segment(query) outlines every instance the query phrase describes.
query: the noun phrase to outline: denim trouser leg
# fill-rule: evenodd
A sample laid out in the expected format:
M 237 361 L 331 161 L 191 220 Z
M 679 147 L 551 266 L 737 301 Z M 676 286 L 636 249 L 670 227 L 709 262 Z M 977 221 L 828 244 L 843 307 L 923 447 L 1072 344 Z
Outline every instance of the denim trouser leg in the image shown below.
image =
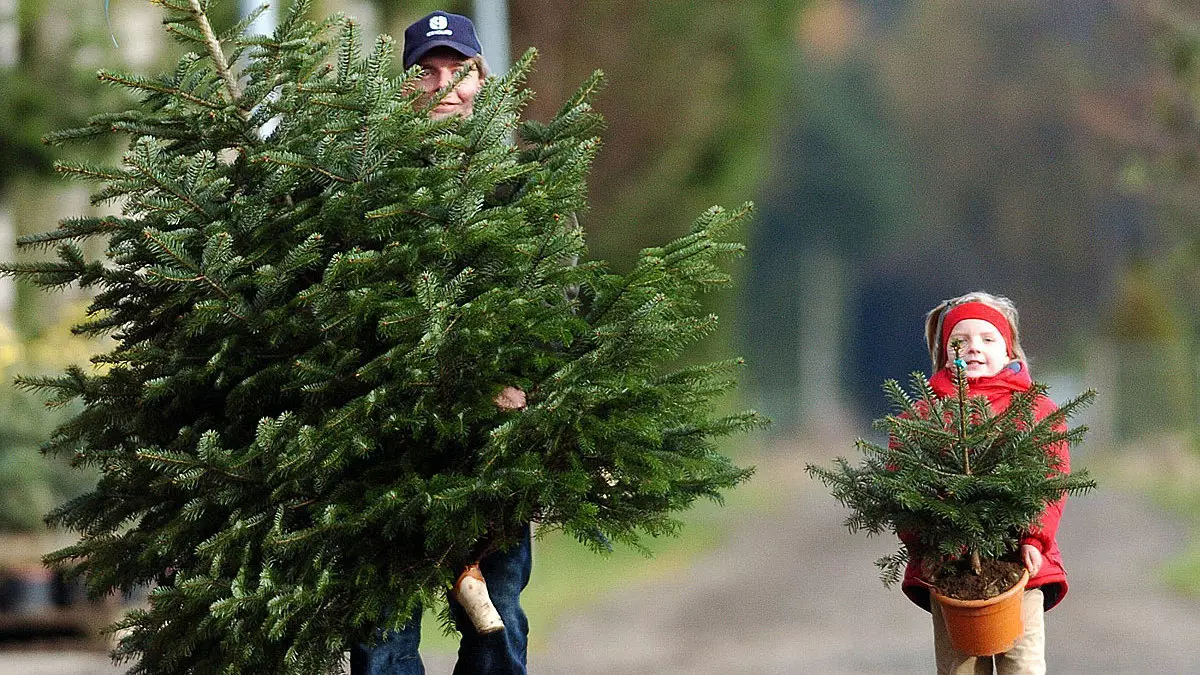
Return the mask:
M 419 607 L 413 614 L 409 621 L 400 631 L 385 633 L 381 630 L 377 637 L 377 641 L 373 647 L 365 645 L 353 645 L 350 654 L 350 675 L 424 675 L 425 671 L 420 657 L 419 650 L 422 611 Z
M 508 551 L 498 551 L 484 557 L 479 563 L 490 597 L 505 625 L 505 630 L 485 635 L 478 634 L 460 605 L 451 597 L 449 602 L 452 615 L 462 636 L 454 675 L 526 675 L 528 621 L 519 601 L 520 594 L 529 582 L 532 564 L 531 555 L 530 530 L 528 524 L 519 543 Z

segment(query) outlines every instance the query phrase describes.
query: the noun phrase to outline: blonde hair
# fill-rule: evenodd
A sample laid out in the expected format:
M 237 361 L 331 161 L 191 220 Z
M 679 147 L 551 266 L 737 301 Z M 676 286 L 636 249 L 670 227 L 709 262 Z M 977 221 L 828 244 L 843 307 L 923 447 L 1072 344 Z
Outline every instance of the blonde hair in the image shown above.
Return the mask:
M 1000 312 L 1008 321 L 1012 336 L 1012 343 L 1009 347 L 1016 360 L 1026 362 L 1026 356 L 1020 343 L 1019 330 L 1019 317 L 1017 309 L 1013 301 L 1006 297 L 998 296 L 982 291 L 974 291 L 942 302 L 927 313 L 925 324 L 925 337 L 931 360 L 932 373 L 944 368 L 948 359 L 942 343 L 943 319 L 947 312 L 954 307 L 965 303 L 978 302 L 986 305 Z
M 483 55 L 479 54 L 466 60 L 472 63 L 479 74 L 480 79 L 483 80 L 490 76 L 490 70 Z

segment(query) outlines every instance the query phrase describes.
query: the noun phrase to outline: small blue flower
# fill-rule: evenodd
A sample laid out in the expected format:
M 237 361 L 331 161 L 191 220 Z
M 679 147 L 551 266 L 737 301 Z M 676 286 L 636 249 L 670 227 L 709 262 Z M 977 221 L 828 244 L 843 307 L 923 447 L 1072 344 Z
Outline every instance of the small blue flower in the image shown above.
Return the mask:
M 954 359 L 954 365 L 959 369 L 965 369 L 965 361 L 962 359 Z

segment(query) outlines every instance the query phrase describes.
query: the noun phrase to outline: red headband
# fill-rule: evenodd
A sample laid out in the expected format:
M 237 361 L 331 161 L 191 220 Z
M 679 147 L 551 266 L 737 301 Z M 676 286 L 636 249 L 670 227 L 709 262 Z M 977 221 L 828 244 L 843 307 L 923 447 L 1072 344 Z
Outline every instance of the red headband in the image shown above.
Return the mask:
M 962 320 L 969 319 L 981 319 L 993 325 L 1005 340 L 1007 353 L 1010 358 L 1015 356 L 1011 325 L 1006 316 L 998 310 L 982 302 L 967 302 L 953 307 L 943 316 L 942 325 L 942 343 L 943 353 L 949 358 L 949 340 L 953 327 Z

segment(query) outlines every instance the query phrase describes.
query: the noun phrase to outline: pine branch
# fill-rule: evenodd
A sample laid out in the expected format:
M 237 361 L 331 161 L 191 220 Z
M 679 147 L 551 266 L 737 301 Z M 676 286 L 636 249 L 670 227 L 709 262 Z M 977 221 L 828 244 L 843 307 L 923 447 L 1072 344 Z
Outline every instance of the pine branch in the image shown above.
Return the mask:
M 217 110 L 223 108 L 222 104 L 201 98 L 179 88 L 166 85 L 144 78 L 129 76 L 101 70 L 98 75 L 99 80 L 121 85 L 129 89 L 171 95 L 209 109 Z
M 215 67 L 219 76 L 224 83 L 229 103 L 237 106 L 241 98 L 241 93 L 236 80 L 222 50 L 221 45 L 214 32 L 206 14 L 199 0 L 188 0 L 187 11 L 202 34 L 204 44 Z M 239 115 L 245 120 L 249 118 L 249 111 L 238 108 Z
M 135 169 L 140 176 L 148 180 L 157 188 L 182 202 L 207 220 L 213 218 L 199 202 L 157 173 L 147 160 L 149 156 L 144 152 L 135 152 L 126 157 L 126 163 Z M 137 150 L 145 150 L 145 144 L 134 149 Z M 144 202 L 147 206 L 150 202 Z

